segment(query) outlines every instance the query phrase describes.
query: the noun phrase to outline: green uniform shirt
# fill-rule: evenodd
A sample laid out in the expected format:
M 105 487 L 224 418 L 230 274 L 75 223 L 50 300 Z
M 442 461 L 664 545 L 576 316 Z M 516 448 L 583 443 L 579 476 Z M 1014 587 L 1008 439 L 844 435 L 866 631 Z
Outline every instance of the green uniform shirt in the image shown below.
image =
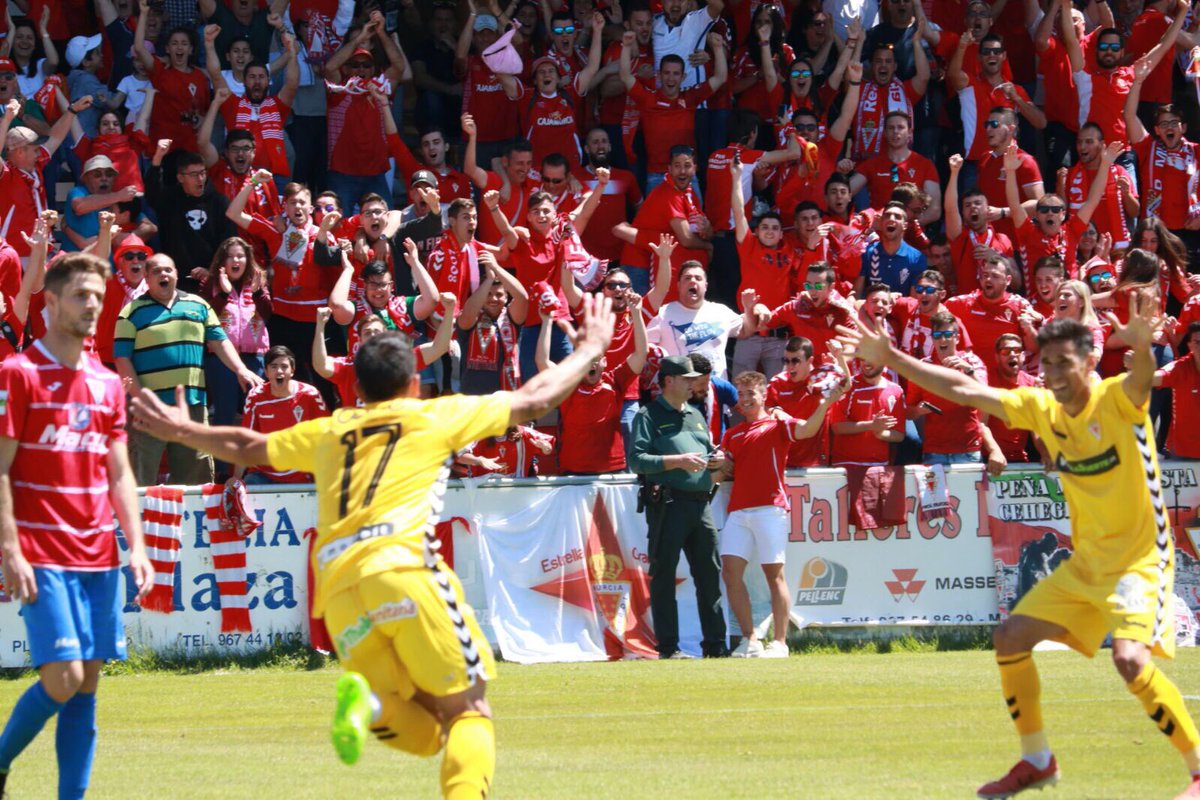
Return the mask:
M 686 403 L 682 411 L 672 408 L 661 395 L 638 411 L 633 423 L 630 466 L 633 472 L 647 476 L 648 482 L 686 491 L 709 492 L 713 485 L 710 473 L 707 469 L 694 473 L 681 469 L 663 470 L 663 456 L 690 453 L 711 453 L 714 449 L 706 420 L 700 410 Z

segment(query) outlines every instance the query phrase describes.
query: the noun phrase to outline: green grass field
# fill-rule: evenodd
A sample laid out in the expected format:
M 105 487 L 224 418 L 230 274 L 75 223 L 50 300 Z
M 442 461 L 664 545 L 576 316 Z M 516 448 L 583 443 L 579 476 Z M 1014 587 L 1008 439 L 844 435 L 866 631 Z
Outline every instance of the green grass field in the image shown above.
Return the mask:
M 1015 759 L 1016 741 L 1000 697 L 991 652 L 973 651 L 876 654 L 795 655 L 787 661 L 634 662 L 526 667 L 504 664 L 490 694 L 498 722 L 497 798 L 967 798 L 981 781 L 999 776 Z M 89 798 L 388 798 L 438 797 L 438 761 L 409 757 L 371 741 L 360 764 L 350 769 L 336 761 L 326 736 L 336 666 L 315 670 L 283 669 L 231 670 L 186 674 L 159 672 L 107 676 L 101 684 L 100 745 Z M 1065 776 L 1050 798 L 1171 798 L 1187 782 L 1181 761 L 1126 691 L 1104 651 L 1092 662 L 1072 653 L 1039 653 L 1047 726 Z M 48 728 L 15 765 L 8 791 L 13 800 L 54 797 L 55 773 L 52 730 Z M 1200 685 L 1200 650 L 1186 650 L 1167 670 L 1188 696 Z M 0 681 L 0 714 L 6 714 L 28 680 Z M 1200 694 L 1188 704 L 1200 715 Z

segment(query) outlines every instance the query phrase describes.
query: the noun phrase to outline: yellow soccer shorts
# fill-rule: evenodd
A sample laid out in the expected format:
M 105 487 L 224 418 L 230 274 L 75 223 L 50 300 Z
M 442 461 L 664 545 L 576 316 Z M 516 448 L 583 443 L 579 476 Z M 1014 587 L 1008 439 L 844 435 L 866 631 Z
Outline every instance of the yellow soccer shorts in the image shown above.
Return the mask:
M 344 668 L 364 674 L 376 694 L 395 693 L 407 701 L 417 688 L 437 698 L 464 692 L 478 681 L 487 681 L 495 676 L 495 665 L 490 645 L 479 628 L 473 610 L 466 604 L 458 577 L 441 562 L 435 571 L 422 567 L 390 570 L 364 575 L 326 601 L 325 622 Z
M 1169 658 L 1174 658 L 1175 638 L 1171 600 L 1173 593 L 1173 558 L 1161 572 L 1156 563 L 1140 562 L 1121 574 L 1096 577 L 1086 576 L 1068 559 L 1020 599 L 1012 613 L 1062 626 L 1067 632 L 1058 640 L 1090 658 L 1094 656 L 1109 632 L 1116 638 L 1138 641 L 1151 647 L 1154 653 Z

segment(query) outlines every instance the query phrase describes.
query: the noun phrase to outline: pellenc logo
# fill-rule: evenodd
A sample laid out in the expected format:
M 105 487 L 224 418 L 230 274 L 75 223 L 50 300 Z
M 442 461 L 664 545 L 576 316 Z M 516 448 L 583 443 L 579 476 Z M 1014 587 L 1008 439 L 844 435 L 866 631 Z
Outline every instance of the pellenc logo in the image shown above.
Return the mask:
M 795 606 L 842 605 L 848 581 L 848 571 L 844 566 L 821 557 L 815 557 L 808 560 L 802 567 L 798 593 L 795 600 Z

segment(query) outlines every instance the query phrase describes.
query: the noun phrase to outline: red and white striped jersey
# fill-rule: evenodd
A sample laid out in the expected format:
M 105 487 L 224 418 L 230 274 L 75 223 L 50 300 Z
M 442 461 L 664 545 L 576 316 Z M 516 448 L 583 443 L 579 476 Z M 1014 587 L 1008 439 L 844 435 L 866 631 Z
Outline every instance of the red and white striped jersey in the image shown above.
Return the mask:
M 291 108 L 273 96 L 266 97 L 261 103 L 256 105 L 244 97 L 232 96 L 220 108 L 227 132 L 238 129 L 246 130 L 254 135 L 256 149 L 254 167 L 268 169 L 275 175 L 287 176 L 292 173 L 287 157 L 284 135 L 284 127 Z
M 30 349 L 6 359 L 0 367 L 0 435 L 18 441 L 18 449 L 9 473 L 12 487 L 13 509 L 23 555 L 33 566 L 90 571 L 107 570 L 119 566 L 107 458 L 112 443 L 126 441 L 125 395 L 119 378 L 90 353 L 82 354 L 83 368 L 76 370 L 59 363 L 38 341 Z

